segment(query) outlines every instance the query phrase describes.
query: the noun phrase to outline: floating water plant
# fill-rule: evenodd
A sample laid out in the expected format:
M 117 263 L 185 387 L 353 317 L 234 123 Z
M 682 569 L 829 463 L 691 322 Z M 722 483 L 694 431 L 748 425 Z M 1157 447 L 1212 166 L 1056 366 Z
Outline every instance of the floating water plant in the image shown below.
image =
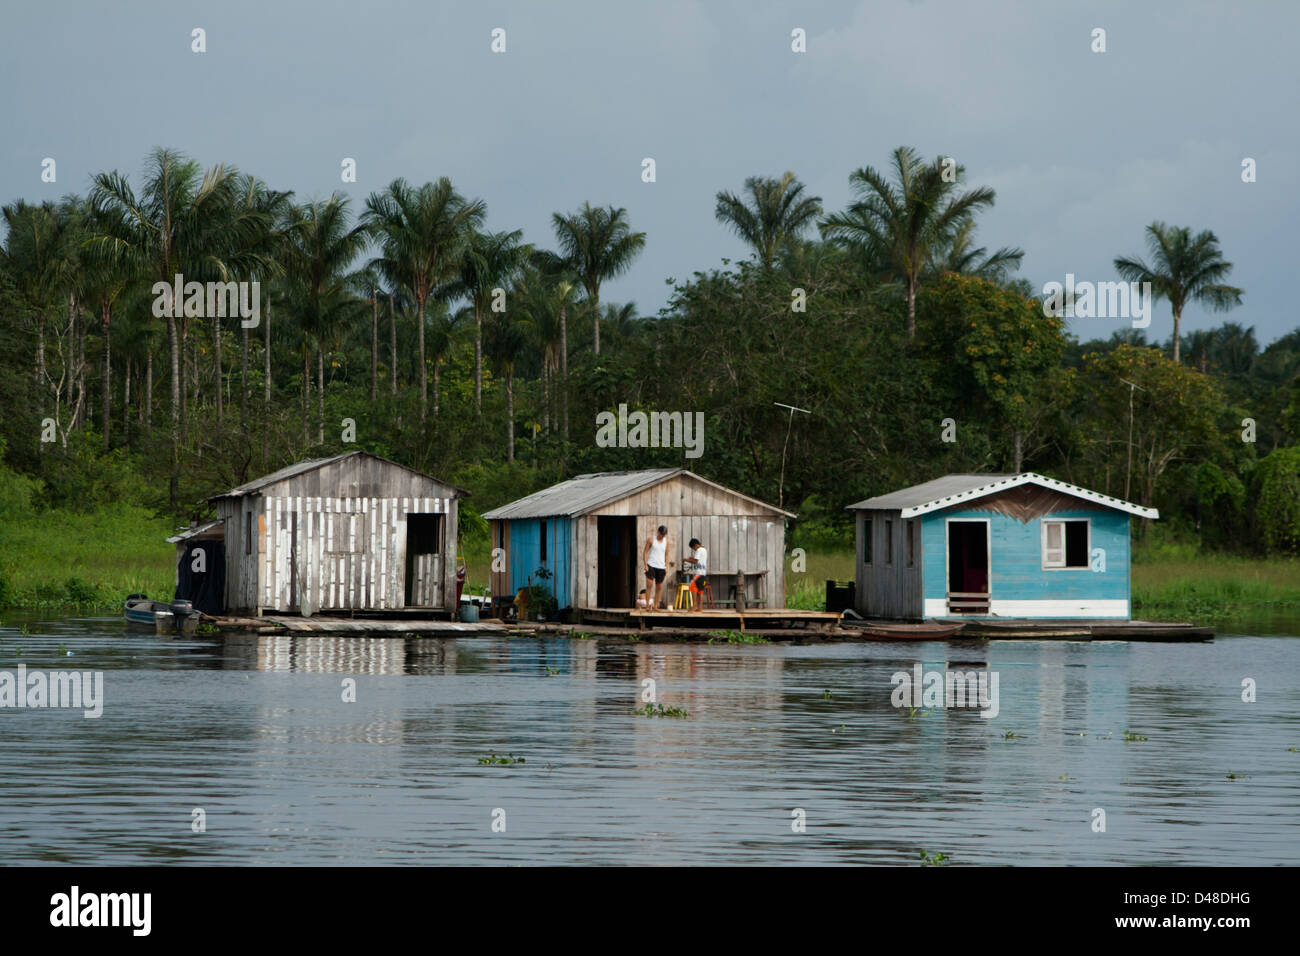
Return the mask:
M 722 630 L 710 632 L 709 644 L 719 643 L 742 644 L 752 645 L 769 643 L 768 639 L 762 636 L 734 630 Z
M 943 853 L 937 853 L 932 856 L 926 850 L 922 849 L 919 852 L 922 867 L 929 866 L 942 866 L 947 865 L 950 861 L 950 857 Z
M 828 689 L 823 690 L 823 700 L 829 701 L 832 700 L 832 692 Z
M 559 672 L 558 668 L 547 666 L 545 667 L 546 675 L 549 677 L 558 676 Z
M 684 709 L 673 707 L 666 707 L 661 704 L 646 704 L 643 708 L 635 709 L 633 713 L 639 715 L 650 717 L 669 717 L 680 718 L 687 717 L 688 713 Z
M 1022 735 L 1017 735 L 1014 731 L 1010 729 L 1006 729 L 1003 735 L 1003 739 L 1014 739 L 1019 738 L 1023 739 Z
M 1126 741 L 1147 741 L 1148 738 L 1132 732 L 1126 729 L 1123 734 L 1123 739 Z
M 516 757 L 512 754 L 502 756 L 492 753 L 490 755 L 478 758 L 478 764 L 483 765 L 509 765 L 522 764 L 526 761 L 523 757 Z

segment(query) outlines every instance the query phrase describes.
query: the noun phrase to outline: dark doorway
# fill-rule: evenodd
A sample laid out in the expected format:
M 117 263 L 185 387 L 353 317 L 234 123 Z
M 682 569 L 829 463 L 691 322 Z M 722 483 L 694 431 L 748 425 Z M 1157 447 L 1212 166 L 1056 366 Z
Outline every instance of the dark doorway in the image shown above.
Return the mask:
M 989 607 L 988 523 L 981 521 L 949 521 L 947 525 L 948 539 L 948 608 L 950 613 L 988 613 Z
M 630 608 L 635 606 L 635 597 L 637 590 L 636 517 L 597 516 L 598 543 L 598 562 L 597 605 L 603 607 Z
M 220 615 L 225 613 L 224 596 L 225 572 L 224 539 L 191 539 L 178 562 L 175 598 L 190 600 L 195 609 L 213 615 Z
M 439 607 L 442 603 L 442 557 L 443 515 L 434 513 L 408 513 L 406 517 L 407 523 L 407 538 L 405 580 L 406 607 Z

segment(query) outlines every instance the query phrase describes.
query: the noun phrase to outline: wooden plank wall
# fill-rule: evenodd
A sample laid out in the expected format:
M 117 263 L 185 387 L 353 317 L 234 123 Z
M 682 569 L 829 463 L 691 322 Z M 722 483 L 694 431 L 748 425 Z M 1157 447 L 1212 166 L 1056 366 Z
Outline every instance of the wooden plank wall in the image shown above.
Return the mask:
M 901 619 L 918 619 L 923 617 L 923 576 L 924 560 L 922 518 L 903 520 L 899 510 L 857 511 L 857 527 L 855 565 L 857 569 L 856 610 L 865 616 L 876 618 Z M 906 566 L 907 539 L 910 525 L 915 525 L 916 542 L 913 567 Z M 870 536 L 872 561 L 869 566 L 863 563 L 863 542 L 866 535 Z M 892 553 L 886 553 L 885 521 L 892 522 Z
M 598 585 L 597 517 L 605 514 L 637 517 L 636 560 L 639 569 L 645 541 L 660 524 L 668 526 L 671 543 L 670 559 L 680 568 L 684 557 L 689 556 L 688 540 L 697 536 L 709 551 L 710 573 L 768 570 L 765 607 L 778 608 L 785 606 L 784 516 L 739 496 L 681 476 L 621 499 L 576 520 L 571 561 L 574 602 L 583 607 L 597 607 Z M 757 606 L 757 583 L 751 584 L 747 596 L 751 604 Z M 727 597 L 714 580 L 715 598 Z
M 239 529 L 227 539 L 228 607 L 241 610 L 289 611 L 300 607 L 293 599 L 295 577 L 298 591 L 309 595 L 316 610 L 383 610 L 405 608 L 406 514 L 411 513 L 444 513 L 442 555 L 429 556 L 417 570 L 416 598 L 428 598 L 430 607 L 446 607 L 454 593 L 456 518 L 455 498 L 248 496 L 218 505 L 232 514 Z M 244 555 L 242 508 L 258 509 L 253 517 L 258 531 L 257 551 L 251 556 Z M 293 532 L 296 521 L 298 547 L 295 551 Z M 228 599 L 240 594 L 238 605 Z

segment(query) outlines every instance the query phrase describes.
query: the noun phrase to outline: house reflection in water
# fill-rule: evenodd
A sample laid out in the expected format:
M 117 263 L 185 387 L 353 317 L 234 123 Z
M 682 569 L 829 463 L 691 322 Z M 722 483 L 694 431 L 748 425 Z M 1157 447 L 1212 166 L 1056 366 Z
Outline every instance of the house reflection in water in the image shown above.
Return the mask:
M 223 653 L 227 668 L 265 671 L 370 675 L 440 675 L 456 673 L 457 649 L 456 640 L 381 636 L 297 634 L 272 634 L 268 635 L 228 635 L 223 638 Z

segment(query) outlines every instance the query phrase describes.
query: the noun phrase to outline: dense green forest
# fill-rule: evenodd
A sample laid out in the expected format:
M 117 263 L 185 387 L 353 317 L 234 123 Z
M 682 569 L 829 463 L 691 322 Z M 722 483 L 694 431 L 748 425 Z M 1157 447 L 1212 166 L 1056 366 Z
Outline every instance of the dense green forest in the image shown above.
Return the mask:
M 978 246 L 978 217 L 996 201 L 992 190 L 966 183 L 964 169 L 899 148 L 881 165 L 850 172 L 854 202 L 831 212 L 792 175 L 750 178 L 736 194 L 718 184 L 716 219 L 752 247 L 751 258 L 671 279 L 668 305 L 652 317 L 602 295 L 602 285 L 633 268 L 646 243 L 672 239 L 638 233 L 625 210 L 572 199 L 543 238 L 486 230 L 487 202 L 462 195 L 449 180 L 393 183 L 356 204 L 341 194 L 309 201 L 228 165 L 207 167 L 172 150 L 155 149 L 141 173 L 102 172 L 85 195 L 5 206 L 0 296 L 0 520 L 130 503 L 180 523 L 207 515 L 206 497 L 294 461 L 364 448 L 472 490 L 464 523 L 470 535 L 483 533 L 476 513 L 579 472 L 683 464 L 712 479 L 798 512 L 790 543 L 831 548 L 852 539 L 846 503 L 946 473 L 1032 470 L 1161 509 L 1161 528 L 1211 550 L 1287 554 L 1300 548 L 1300 329 L 1261 348 L 1252 331 L 1232 322 L 1184 336 L 1177 325 L 1186 304 L 1228 311 L 1245 295 L 1228 283 L 1232 267 L 1211 231 L 1152 222 L 1145 235 L 1114 236 L 1115 276 L 1151 283 L 1158 301 L 1149 330 L 1106 319 L 1077 320 L 1097 333 L 1083 343 L 1067 333 L 1065 317 L 1017 274 L 1023 252 Z M 681 448 L 607 448 L 596 445 L 596 415 L 619 407 L 704 414 L 703 456 L 686 460 Z M 168 303 L 154 285 L 184 282 L 257 282 L 257 325 Z

